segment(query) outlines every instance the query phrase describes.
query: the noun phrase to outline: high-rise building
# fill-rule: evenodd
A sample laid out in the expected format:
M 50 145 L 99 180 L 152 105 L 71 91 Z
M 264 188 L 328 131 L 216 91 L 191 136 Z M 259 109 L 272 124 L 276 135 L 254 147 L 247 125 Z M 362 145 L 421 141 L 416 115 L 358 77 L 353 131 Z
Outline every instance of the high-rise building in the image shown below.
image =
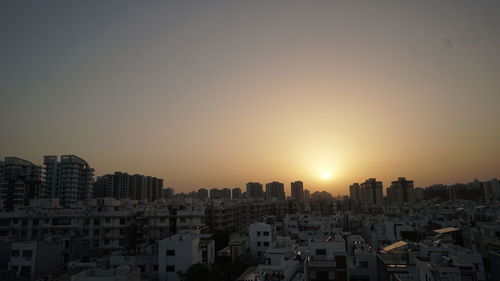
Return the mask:
M 207 199 L 208 197 L 208 190 L 204 188 L 200 188 L 197 192 L 197 197 L 202 200 Z
M 246 185 L 246 189 L 247 197 L 249 198 L 258 199 L 262 199 L 264 198 L 263 185 L 257 182 L 248 182 Z
M 359 183 L 354 183 L 349 187 L 350 195 L 350 200 L 355 204 L 360 204 L 361 202 L 361 185 L 360 187 Z
M 233 188 L 232 191 L 232 199 L 240 199 L 242 197 L 242 193 L 241 189 L 237 187 L 238 188 Z
M 304 201 L 304 197 L 303 182 L 301 181 L 293 181 L 295 182 L 291 182 L 291 198 L 296 201 L 300 201 L 298 202 Z
M 136 174 L 131 176 L 127 173 L 120 172 L 116 172 L 113 174 L 108 174 L 98 178 L 95 184 L 95 197 L 104 197 L 120 199 L 129 199 L 155 201 L 164 195 L 162 193 L 163 187 L 163 180 L 155 177 L 140 175 Z
M 113 189 L 114 174 L 108 174 L 98 177 L 97 178 L 94 184 L 94 197 L 97 198 L 113 198 L 114 194 Z
M 3 180 L 4 170 L 4 161 L 1 161 L 0 159 L 0 182 L 2 178 Z
M 304 192 L 304 200 L 306 201 L 310 200 L 310 191 L 307 189 L 305 189 Z
M 231 199 L 231 189 L 227 188 L 220 189 L 216 188 L 212 188 L 211 190 L 210 188 L 210 199 Z
M 266 199 L 271 200 L 269 199 L 284 200 L 286 199 L 284 189 L 284 184 L 279 182 L 273 181 L 275 182 L 267 183 L 266 186 Z
M 393 181 L 390 186 L 387 190 L 387 199 L 388 203 L 395 203 L 399 204 L 406 203 L 414 203 L 415 201 L 414 185 L 412 180 L 408 180 L 404 177 L 399 177 L 397 181 Z
M 488 181 L 482 182 L 482 187 L 486 202 L 487 201 L 500 200 L 500 182 L 496 178 Z
M 11 210 L 16 207 L 21 206 L 29 205 L 29 200 L 38 197 L 41 186 L 42 180 L 41 176 L 42 172 L 42 167 L 25 160 L 15 157 L 6 157 L 4 162 L 0 162 L 0 198 L 3 202 L 3 208 L 6 210 Z
M 383 187 L 382 182 L 378 181 L 374 178 L 370 178 L 363 183 L 361 185 L 361 200 L 364 206 L 365 205 L 374 205 L 381 206 L 384 204 L 383 191 Z
M 174 196 L 175 194 L 174 189 L 169 187 L 165 188 L 167 189 L 163 189 L 163 198 L 170 198 Z
M 229 188 L 224 188 L 222 189 L 223 197 L 223 198 L 227 199 L 231 199 L 231 189 Z
M 44 156 L 44 175 L 43 196 L 49 198 L 59 198 L 62 205 L 67 206 L 75 205 L 79 201 L 90 200 L 93 196 L 93 183 L 94 169 L 83 159 L 75 155 L 62 155 L 59 162 L 57 156 Z

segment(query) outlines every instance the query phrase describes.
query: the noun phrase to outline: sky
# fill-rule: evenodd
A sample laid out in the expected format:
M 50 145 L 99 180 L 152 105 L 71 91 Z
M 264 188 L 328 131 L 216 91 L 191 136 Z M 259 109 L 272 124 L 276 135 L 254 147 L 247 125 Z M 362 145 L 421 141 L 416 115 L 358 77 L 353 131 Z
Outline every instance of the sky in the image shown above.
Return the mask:
M 116 171 L 145 174 L 163 178 L 177 192 L 216 187 L 244 187 L 246 182 L 284 181 L 288 194 L 290 181 L 301 180 L 310 191 L 325 190 L 334 194 L 347 194 L 349 185 L 374 176 L 387 186 L 400 175 L 414 180 L 417 187 L 500 177 L 500 1 L 353 1 L 0 1 L 0 157 L 17 156 L 42 165 L 44 155 L 75 154 L 87 160 L 98 176 Z

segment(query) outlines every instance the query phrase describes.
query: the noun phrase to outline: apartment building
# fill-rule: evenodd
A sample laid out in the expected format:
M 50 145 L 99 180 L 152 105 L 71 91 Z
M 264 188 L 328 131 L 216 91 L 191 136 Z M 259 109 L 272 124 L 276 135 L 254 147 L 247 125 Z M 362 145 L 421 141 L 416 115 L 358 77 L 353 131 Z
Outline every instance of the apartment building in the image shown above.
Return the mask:
M 304 280 L 308 281 L 319 280 L 336 280 L 345 281 L 349 280 L 349 274 L 347 264 L 347 254 L 345 244 L 345 240 L 338 236 L 333 237 L 320 241 L 311 241 L 308 248 L 308 254 L 304 263 L 304 268 L 305 276 Z
M 415 192 L 413 182 L 412 180 L 408 180 L 404 177 L 399 177 L 397 180 L 392 182 L 390 187 L 387 190 L 387 202 L 393 204 L 403 204 L 405 203 L 410 204 L 414 204 L 416 199 L 415 196 Z
M 177 234 L 159 241 L 158 262 L 158 275 L 160 281 L 178 281 L 179 280 L 178 272 L 185 272 L 192 265 L 203 262 L 203 253 L 201 245 L 201 238 L 199 233 L 195 232 L 183 234 Z
M 90 200 L 93 196 L 94 193 L 93 186 L 94 169 L 83 159 L 75 155 L 62 155 L 59 161 L 57 156 L 44 156 L 44 181 L 42 197 L 49 198 L 59 198 L 62 205 L 65 206 L 74 206 L 80 201 Z
M 42 167 L 25 160 L 15 157 L 5 157 L 4 161 L 0 161 L 0 198 L 2 209 L 8 211 L 12 211 L 14 208 L 28 205 L 30 200 L 38 197 L 42 183 Z
M 266 250 L 269 249 L 273 242 L 276 235 L 275 231 L 273 226 L 269 224 L 257 222 L 250 225 L 248 230 L 249 240 L 249 247 L 251 255 L 259 257 L 263 257 Z
M 163 197 L 163 180 L 155 177 L 136 174 L 132 175 L 121 172 L 116 172 L 113 174 L 109 174 L 98 177 L 95 183 L 95 198 L 102 198 L 129 199 L 136 200 L 147 200 L 151 202 Z

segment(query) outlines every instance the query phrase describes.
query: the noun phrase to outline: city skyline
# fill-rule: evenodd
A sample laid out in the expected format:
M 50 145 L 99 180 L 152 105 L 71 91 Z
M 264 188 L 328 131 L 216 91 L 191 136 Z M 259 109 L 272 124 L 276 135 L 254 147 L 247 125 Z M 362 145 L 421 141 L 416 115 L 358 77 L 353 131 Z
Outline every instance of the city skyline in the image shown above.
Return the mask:
M 245 3 L 225 2 L 192 4 L 183 2 L 142 4 L 110 1 L 105 3 L 0 3 L 0 33 L 4 40 L 0 47 L 0 119 L 0 157 L 16 156 L 42 166 L 44 155 L 75 154 L 87 160 L 99 176 L 119 171 L 151 175 L 164 179 L 164 186 L 187 192 L 203 187 L 244 187 L 247 182 L 269 183 L 276 180 L 285 183 L 288 196 L 290 182 L 300 180 L 310 191 L 325 190 L 333 195 L 348 194 L 350 185 L 373 177 L 384 183 L 384 188 L 400 176 L 414 180 L 416 187 L 498 178 L 500 174 L 500 86 L 497 81 L 500 73 L 500 3 L 489 1 L 421 1 L 414 3 L 352 1 L 327 3 Z
M 259 181 L 250 179 L 235 185 L 206 185 L 196 186 L 191 188 L 178 190 L 173 186 L 166 184 L 163 189 L 170 188 L 177 191 L 175 193 L 186 193 L 195 192 L 201 189 L 208 189 L 208 190 L 221 188 L 238 189 L 244 189 L 247 184 L 252 183 L 260 184 L 263 189 L 268 184 L 277 183 L 284 184 L 284 191 L 287 197 L 293 197 L 292 192 L 293 184 L 299 182 L 303 186 L 303 190 L 308 190 L 312 192 L 321 191 L 328 191 L 332 196 L 343 195 L 349 195 L 351 184 L 361 184 L 365 181 L 368 181 L 374 179 L 382 183 L 384 189 L 382 194 L 387 195 L 386 190 L 391 187 L 391 183 L 407 176 L 400 176 L 395 176 L 387 180 L 382 180 L 378 177 L 374 176 L 358 177 L 358 179 L 353 181 L 346 187 L 344 192 L 337 192 L 335 193 L 327 189 L 316 188 L 303 182 L 301 179 L 290 177 L 294 179 L 290 181 L 284 181 L 280 179 L 270 179 Z M 462 181 L 458 181 L 447 183 L 439 182 L 435 182 L 425 185 L 415 184 L 415 188 L 426 188 L 431 186 L 444 185 L 450 185 L 470 183 L 476 180 L 485 181 L 498 178 L 495 176 L 492 177 L 488 178 L 473 177 Z M 94 181 L 102 177 L 109 176 L 115 173 L 122 174 L 139 175 L 142 173 L 135 171 L 125 171 L 113 170 L 113 171 L 101 174 L 97 172 L 94 176 Z M 44 166 L 43 162 L 39 164 L 35 161 L 15 156 L 7 156 L 4 158 L 13 158 L 28 162 L 40 167 Z M 41 158 L 47 158 L 59 157 L 55 155 L 45 155 Z M 60 155 L 62 156 L 79 158 L 79 156 L 69 154 L 71 155 Z M 412 177 L 411 182 L 415 181 Z M 262 191 L 266 194 L 265 190 Z

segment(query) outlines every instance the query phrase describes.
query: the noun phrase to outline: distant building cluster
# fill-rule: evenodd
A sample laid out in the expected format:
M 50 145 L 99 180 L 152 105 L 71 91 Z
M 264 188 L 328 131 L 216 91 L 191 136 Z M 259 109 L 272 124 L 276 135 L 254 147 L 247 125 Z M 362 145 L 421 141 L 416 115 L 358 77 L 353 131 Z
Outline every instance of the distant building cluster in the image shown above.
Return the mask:
M 74 155 L 44 156 L 43 167 L 17 157 L 6 157 L 0 164 L 0 280 L 138 281 L 142 280 L 181 281 L 189 275 L 192 280 L 205 280 L 212 276 L 216 280 L 249 281 L 279 280 L 292 281 L 335 280 L 344 281 L 470 281 L 500 280 L 500 187 L 497 179 L 450 185 L 435 185 L 424 188 L 415 187 L 414 181 L 399 176 L 385 190 L 382 182 L 372 178 L 349 186 L 349 196 L 334 196 L 324 191 L 309 192 L 301 181 L 292 181 L 289 186 L 277 181 L 265 183 L 248 182 L 245 188 L 203 188 L 187 193 L 175 193 L 173 188 L 164 186 L 163 178 L 120 172 L 94 177 L 94 169 L 83 159 Z M 285 189 L 289 190 L 290 197 L 285 196 Z
M 163 197 L 163 180 L 155 177 L 118 172 L 99 177 L 95 181 L 94 174 L 94 169 L 83 159 L 75 155 L 63 155 L 59 157 L 55 156 L 45 156 L 43 160 L 43 166 L 36 165 L 29 161 L 14 157 L 6 157 L 4 161 L 0 161 L 0 208 L 6 210 L 12 210 L 17 207 L 29 205 L 30 199 L 45 198 L 58 199 L 62 206 L 73 206 L 90 200 L 94 198 L 110 198 L 144 200 L 153 201 Z
M 95 183 L 95 198 L 105 198 L 128 199 L 153 201 L 163 197 L 163 180 L 155 177 L 136 174 L 134 175 L 130 175 L 126 173 L 116 172 L 113 174 L 109 174 L 98 177 Z

